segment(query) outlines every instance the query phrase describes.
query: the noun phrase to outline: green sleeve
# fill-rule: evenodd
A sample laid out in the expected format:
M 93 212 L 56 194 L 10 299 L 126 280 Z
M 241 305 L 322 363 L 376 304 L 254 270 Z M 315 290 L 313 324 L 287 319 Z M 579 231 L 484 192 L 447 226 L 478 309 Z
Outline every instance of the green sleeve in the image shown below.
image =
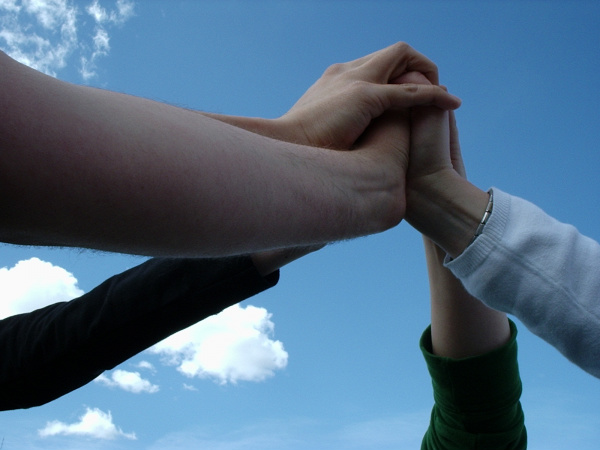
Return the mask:
M 517 360 L 516 325 L 511 321 L 511 340 L 500 348 L 480 356 L 458 359 L 438 357 L 432 353 L 432 348 L 430 327 L 426 329 L 421 339 L 420 344 L 432 381 L 435 402 L 431 415 L 430 425 L 424 437 L 421 450 L 526 450 L 527 439 L 524 416 L 519 399 L 522 389 Z

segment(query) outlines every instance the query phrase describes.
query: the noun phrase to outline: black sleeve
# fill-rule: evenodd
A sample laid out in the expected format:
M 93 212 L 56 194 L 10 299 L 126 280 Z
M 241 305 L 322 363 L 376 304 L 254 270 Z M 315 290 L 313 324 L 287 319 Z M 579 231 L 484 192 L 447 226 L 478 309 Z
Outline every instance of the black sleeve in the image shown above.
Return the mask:
M 88 293 L 72 301 L 54 304 L 30 313 L 12 316 L 0 321 L 0 410 L 27 408 L 44 404 L 84 385 L 99 375 L 172 334 L 276 284 L 279 276 L 278 271 L 265 278 L 259 275 L 248 257 L 236 257 L 223 259 L 153 259 L 109 279 Z

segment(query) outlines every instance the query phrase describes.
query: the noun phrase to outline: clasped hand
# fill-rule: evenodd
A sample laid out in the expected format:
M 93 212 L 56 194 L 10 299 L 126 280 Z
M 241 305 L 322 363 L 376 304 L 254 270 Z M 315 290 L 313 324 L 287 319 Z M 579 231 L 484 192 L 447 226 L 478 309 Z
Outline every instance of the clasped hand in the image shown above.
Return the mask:
M 367 172 L 378 181 L 382 192 L 393 193 L 392 213 L 383 228 L 389 228 L 405 217 L 407 202 L 407 188 L 414 185 L 411 181 L 428 177 L 440 171 L 454 171 L 454 165 L 463 174 L 455 127 L 450 130 L 450 111 L 460 107 L 460 100 L 438 84 L 439 80 L 438 70 L 435 64 L 405 43 L 398 43 L 389 47 L 351 62 L 332 65 L 306 92 L 287 113 L 280 118 L 268 121 L 242 121 L 222 116 L 217 118 L 280 140 L 332 150 L 353 150 L 345 153 L 343 162 L 363 175 Z M 307 247 L 305 252 L 294 249 L 294 259 L 316 247 Z M 283 256 L 283 252 L 268 253 Z M 380 212 L 382 205 L 374 205 Z
M 439 80 L 438 69 L 434 63 L 405 43 L 398 43 L 353 61 L 331 65 L 285 115 L 272 120 L 206 114 L 221 121 L 282 141 L 333 150 L 354 150 L 341 160 L 350 170 L 357 170 L 362 175 L 369 174 L 380 179 L 380 191 L 396 190 L 400 196 L 397 200 L 398 208 L 388 225 L 393 225 L 403 218 L 405 206 L 404 189 L 407 175 L 417 177 L 433 169 L 452 168 L 449 143 L 448 111 L 458 108 L 462 101 L 437 84 Z M 410 130 L 410 109 L 419 112 L 418 129 Z M 442 147 L 437 142 L 445 142 Z

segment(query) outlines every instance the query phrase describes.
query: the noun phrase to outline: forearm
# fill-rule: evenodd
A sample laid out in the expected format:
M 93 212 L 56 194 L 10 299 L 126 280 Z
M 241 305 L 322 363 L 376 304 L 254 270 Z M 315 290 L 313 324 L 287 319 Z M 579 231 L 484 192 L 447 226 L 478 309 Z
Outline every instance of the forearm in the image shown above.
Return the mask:
M 273 140 L 189 111 L 135 97 L 63 83 L 20 65 L 1 54 L 4 87 L 1 92 L 0 133 L 2 156 L 0 163 L 3 218 L 0 227 L 1 240 L 13 243 L 77 246 L 144 254 L 184 256 L 212 256 L 251 252 L 277 247 L 319 243 L 353 237 L 385 229 L 391 224 L 375 214 L 375 206 L 368 198 L 373 192 L 371 178 L 356 179 L 353 165 L 343 165 L 337 153 Z
M 214 260 L 192 259 L 154 259 L 109 279 L 85 295 L 70 302 L 54 304 L 31 313 L 10 317 L 0 322 L 0 347 L 3 357 L 0 363 L 0 410 L 32 407 L 51 401 L 91 381 L 100 374 L 174 333 L 274 285 L 278 279 L 277 273 L 264 279 L 253 266 L 249 258 L 235 257 Z
M 431 298 L 431 335 L 433 351 L 438 356 L 453 358 L 462 358 L 480 355 L 501 347 L 510 339 L 510 332 L 508 320 L 505 314 L 491 309 L 469 294 L 465 289 L 462 284 L 443 264 L 445 253 L 428 238 L 424 238 L 425 251 L 428 269 Z

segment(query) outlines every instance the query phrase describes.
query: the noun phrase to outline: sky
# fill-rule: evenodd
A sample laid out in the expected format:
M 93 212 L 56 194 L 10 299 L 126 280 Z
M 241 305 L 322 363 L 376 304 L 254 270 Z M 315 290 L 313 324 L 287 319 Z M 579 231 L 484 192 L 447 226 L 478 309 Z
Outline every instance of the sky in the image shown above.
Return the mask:
M 407 42 L 438 64 L 441 82 L 464 101 L 456 116 L 469 179 L 483 189 L 494 186 L 529 200 L 598 241 L 600 237 L 598 190 L 600 110 L 600 1 L 521 1 L 247 0 L 81 0 L 0 0 L 0 49 L 32 67 L 63 80 L 131 94 L 187 108 L 230 114 L 274 118 L 284 114 L 329 65 L 355 59 L 398 41 Z M 420 235 L 404 223 L 382 234 L 331 245 L 282 269 L 279 285 L 180 333 L 116 367 L 82 388 L 42 407 L 0 413 L 0 448 L 4 450 L 102 449 L 315 450 L 417 449 L 428 424 L 433 399 L 430 381 L 417 340 L 429 322 L 428 287 Z M 572 364 L 518 322 L 519 362 L 524 389 L 522 399 L 531 450 L 597 450 L 600 439 L 600 382 Z M 144 261 L 141 257 L 87 251 L 1 245 L 0 250 L 0 318 L 79 296 L 109 277 Z

